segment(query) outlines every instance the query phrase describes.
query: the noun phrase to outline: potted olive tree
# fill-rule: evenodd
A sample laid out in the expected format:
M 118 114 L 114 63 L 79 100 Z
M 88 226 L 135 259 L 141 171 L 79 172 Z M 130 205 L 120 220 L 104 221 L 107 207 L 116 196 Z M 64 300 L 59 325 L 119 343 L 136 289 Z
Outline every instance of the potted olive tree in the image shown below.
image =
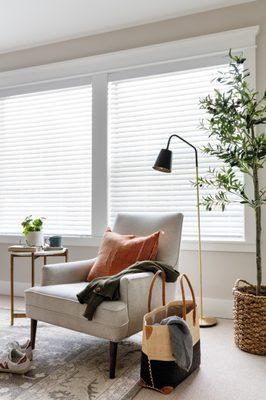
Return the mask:
M 33 219 L 31 215 L 27 216 L 21 224 L 23 228 L 23 233 L 25 236 L 27 245 L 32 246 L 40 247 L 43 246 L 44 241 L 43 230 L 42 231 L 43 223 L 43 218 L 39 218 Z
M 250 88 L 247 82 L 249 71 L 244 68 L 245 59 L 237 56 L 233 56 L 230 51 L 230 64 L 228 72 L 219 72 L 216 82 L 227 86 L 225 92 L 216 89 L 213 96 L 208 96 L 200 100 L 200 107 L 207 112 L 207 116 L 202 123 L 202 128 L 208 131 L 209 136 L 215 139 L 213 144 L 209 143 L 203 148 L 203 152 L 216 157 L 221 160 L 222 164 L 220 168 L 210 169 L 205 177 L 200 177 L 197 184 L 206 188 L 215 189 L 215 194 L 209 194 L 202 197 L 202 203 L 209 212 L 216 207 L 220 207 L 223 211 L 231 201 L 237 201 L 250 207 L 254 212 L 256 228 L 256 269 L 257 281 L 255 285 L 238 279 L 233 290 L 234 298 L 235 341 L 240 349 L 257 354 L 266 354 L 264 334 L 266 329 L 265 322 L 266 292 L 266 287 L 262 285 L 261 230 L 261 214 L 262 206 L 266 204 L 266 187 L 260 187 L 259 173 L 263 166 L 266 156 L 266 135 L 256 128 L 266 123 L 266 92 L 262 95 Z M 237 170 L 248 176 L 252 186 L 252 194 L 250 195 L 245 183 L 239 177 Z

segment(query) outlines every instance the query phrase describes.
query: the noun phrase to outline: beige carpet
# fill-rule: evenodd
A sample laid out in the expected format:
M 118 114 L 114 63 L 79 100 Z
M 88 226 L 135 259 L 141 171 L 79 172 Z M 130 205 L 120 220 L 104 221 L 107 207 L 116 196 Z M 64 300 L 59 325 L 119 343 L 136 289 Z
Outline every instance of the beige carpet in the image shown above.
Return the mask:
M 169 396 L 165 396 L 153 391 L 146 389 L 142 389 L 136 396 L 134 400 L 155 400 L 159 399 L 176 400 L 266 400 L 266 357 L 252 355 L 241 351 L 234 345 L 233 338 L 233 325 L 232 321 L 226 320 L 219 320 L 219 324 L 216 327 L 201 329 L 202 363 L 200 370 L 196 372 L 185 381 Z

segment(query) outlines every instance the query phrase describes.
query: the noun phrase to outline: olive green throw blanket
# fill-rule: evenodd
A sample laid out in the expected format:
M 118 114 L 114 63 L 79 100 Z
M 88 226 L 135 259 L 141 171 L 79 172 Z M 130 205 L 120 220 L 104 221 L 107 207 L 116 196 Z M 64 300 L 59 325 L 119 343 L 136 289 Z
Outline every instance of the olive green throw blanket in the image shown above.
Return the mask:
M 94 314 L 99 304 L 106 300 L 120 300 L 120 279 L 124 276 L 128 274 L 147 272 L 155 273 L 160 270 L 165 272 L 166 282 L 172 282 L 176 281 L 179 275 L 179 272 L 175 270 L 170 266 L 158 261 L 142 261 L 134 264 L 115 275 L 111 276 L 97 278 L 90 282 L 84 290 L 77 294 L 77 298 L 81 304 L 88 304 L 83 315 L 89 320 L 92 320 Z

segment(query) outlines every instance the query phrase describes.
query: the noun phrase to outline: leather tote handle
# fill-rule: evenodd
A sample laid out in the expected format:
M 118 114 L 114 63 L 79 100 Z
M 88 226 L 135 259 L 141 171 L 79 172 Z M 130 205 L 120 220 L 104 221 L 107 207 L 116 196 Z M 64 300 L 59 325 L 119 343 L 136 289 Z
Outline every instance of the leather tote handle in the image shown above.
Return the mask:
M 148 312 L 151 312 L 151 305 L 153 288 L 156 280 L 159 275 L 161 275 L 162 283 L 162 301 L 163 307 L 166 303 L 166 281 L 165 272 L 160 270 L 154 274 L 154 275 L 150 285 L 148 299 Z
M 191 283 L 189 279 L 186 274 L 182 274 L 180 278 L 180 284 L 182 299 L 182 317 L 185 321 L 186 319 L 186 300 L 184 286 L 184 279 L 185 279 L 187 283 L 191 293 L 193 304 L 193 325 L 195 325 L 196 321 L 196 303 L 195 294 Z

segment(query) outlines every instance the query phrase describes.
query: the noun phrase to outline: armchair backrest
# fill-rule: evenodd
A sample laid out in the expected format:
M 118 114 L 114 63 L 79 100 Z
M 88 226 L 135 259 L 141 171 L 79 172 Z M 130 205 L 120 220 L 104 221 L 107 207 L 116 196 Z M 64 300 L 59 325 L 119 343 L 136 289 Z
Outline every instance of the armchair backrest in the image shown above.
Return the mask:
M 127 234 L 131 234 L 139 236 L 145 236 L 153 233 L 158 230 L 161 231 L 159 243 L 157 259 L 177 269 L 179 254 L 182 230 L 183 214 L 179 213 L 149 212 L 151 213 L 130 213 L 122 212 L 117 214 L 113 228 L 114 232 L 126 235 Z

